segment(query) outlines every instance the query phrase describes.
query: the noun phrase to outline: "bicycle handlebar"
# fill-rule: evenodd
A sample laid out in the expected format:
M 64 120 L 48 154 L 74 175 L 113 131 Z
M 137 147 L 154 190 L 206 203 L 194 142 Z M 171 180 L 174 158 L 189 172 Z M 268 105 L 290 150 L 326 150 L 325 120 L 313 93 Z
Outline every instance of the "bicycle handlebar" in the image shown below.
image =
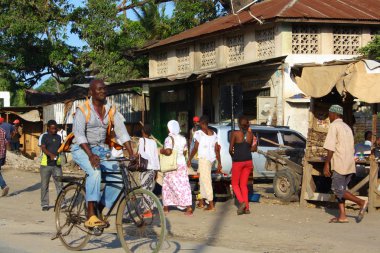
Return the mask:
M 125 157 L 121 157 L 117 158 L 112 158 L 100 159 L 100 161 L 113 161 L 120 162 L 129 161 L 133 161 L 129 158 Z

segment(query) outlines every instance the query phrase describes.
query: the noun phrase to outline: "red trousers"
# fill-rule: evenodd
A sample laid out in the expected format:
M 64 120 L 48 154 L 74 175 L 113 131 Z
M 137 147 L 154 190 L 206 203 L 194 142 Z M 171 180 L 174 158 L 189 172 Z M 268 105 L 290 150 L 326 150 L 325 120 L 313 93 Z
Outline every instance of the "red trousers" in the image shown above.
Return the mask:
M 247 187 L 249 177 L 253 169 L 253 164 L 251 159 L 250 161 L 234 162 L 233 161 L 232 168 L 232 177 L 231 182 L 234 193 L 239 202 L 241 203 L 245 202 L 246 204 L 246 210 L 249 210 L 248 191 L 248 185 Z

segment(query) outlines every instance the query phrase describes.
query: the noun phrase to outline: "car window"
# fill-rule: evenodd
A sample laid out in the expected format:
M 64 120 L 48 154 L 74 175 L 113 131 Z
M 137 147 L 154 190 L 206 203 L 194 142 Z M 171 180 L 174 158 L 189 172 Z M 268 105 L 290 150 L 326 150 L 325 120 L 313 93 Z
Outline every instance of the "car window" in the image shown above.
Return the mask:
M 284 145 L 287 146 L 289 146 L 293 148 L 305 148 L 306 145 L 305 140 L 298 135 L 294 133 L 290 132 L 281 132 L 282 137 Z
M 274 144 L 271 142 L 278 143 L 279 143 L 277 133 L 279 132 L 275 131 L 265 131 L 263 132 L 259 131 L 261 132 L 256 132 L 255 134 L 257 138 L 259 147 L 277 147 L 279 146 Z

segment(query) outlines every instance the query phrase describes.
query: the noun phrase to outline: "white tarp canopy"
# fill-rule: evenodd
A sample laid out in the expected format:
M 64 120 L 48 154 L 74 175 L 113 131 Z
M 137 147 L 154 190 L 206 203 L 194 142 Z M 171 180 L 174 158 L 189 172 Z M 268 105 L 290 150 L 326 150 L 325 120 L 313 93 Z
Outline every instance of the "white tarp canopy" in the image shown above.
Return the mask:
M 380 103 L 380 62 L 369 60 L 361 60 L 349 63 L 337 62 L 336 64 L 332 63 L 322 64 L 324 65 L 302 66 L 298 65 L 297 67 L 302 67 L 302 72 L 301 76 L 296 76 L 295 80 L 299 88 L 308 96 L 318 98 L 327 95 L 335 87 L 341 95 L 347 92 L 361 101 L 369 103 Z

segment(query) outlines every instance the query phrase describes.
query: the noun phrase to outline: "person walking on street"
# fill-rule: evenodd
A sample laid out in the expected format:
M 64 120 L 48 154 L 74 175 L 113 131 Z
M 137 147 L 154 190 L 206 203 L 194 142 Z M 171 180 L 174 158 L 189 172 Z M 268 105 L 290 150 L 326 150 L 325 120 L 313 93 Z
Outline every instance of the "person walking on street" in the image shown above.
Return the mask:
M 332 105 L 329 110 L 329 119 L 331 123 L 325 140 L 324 147 L 328 152 L 327 158 L 326 158 L 323 170 L 325 177 L 332 177 L 332 185 L 331 187 L 338 201 L 339 211 L 339 216 L 331 219 L 329 223 L 348 223 L 348 221 L 345 210 L 345 201 L 348 200 L 353 202 L 360 206 L 360 210 L 357 218 L 357 222 L 360 222 L 363 218 L 368 206 L 368 201 L 360 199 L 347 191 L 347 187 L 352 177 L 356 171 L 355 167 L 354 148 L 354 137 L 351 128 L 342 120 L 343 112 L 343 108 L 338 105 Z M 331 172 L 330 169 L 330 161 L 331 163 Z
M 43 153 L 41 160 L 40 174 L 41 176 L 41 203 L 42 211 L 49 211 L 49 186 L 50 178 L 53 177 L 56 189 L 58 195 L 62 188 L 62 183 L 57 178 L 62 176 L 62 170 L 60 164 L 60 160 L 58 150 L 61 144 L 61 137 L 57 133 L 57 123 L 53 120 L 49 120 L 47 124 L 47 131 L 48 133 L 44 135 L 41 141 L 41 149 Z
M 5 131 L 6 135 L 7 145 L 7 149 L 10 148 L 11 139 L 12 135 L 13 130 L 14 132 L 14 127 L 13 125 L 8 123 L 9 122 L 4 122 L 4 118 L 0 117 L 0 128 L 1 128 Z
M 130 159 L 134 159 L 132 148 L 130 142 L 130 137 L 124 124 L 123 117 L 116 109 L 115 107 L 108 104 L 106 99 L 107 89 L 103 80 L 96 79 L 91 81 L 89 89 L 90 99 L 85 102 L 85 104 L 77 108 L 74 119 L 73 126 L 74 139 L 70 149 L 74 161 L 80 168 L 84 170 L 87 176 L 86 182 L 87 220 L 84 225 L 89 228 L 107 226 L 107 222 L 103 218 L 102 211 L 105 207 L 110 208 L 120 192 L 120 188 L 116 188 L 111 185 L 106 185 L 101 195 L 101 172 L 105 171 L 112 172 L 116 172 L 120 171 L 119 166 L 117 162 L 106 161 L 106 156 L 110 151 L 110 142 L 106 143 L 109 138 L 107 131 L 109 124 L 112 124 L 117 139 L 119 139 L 129 154 Z M 105 180 L 121 180 L 121 176 L 117 175 L 106 175 Z M 97 213 L 94 207 L 97 207 Z
M 13 128 L 14 127 L 13 131 L 11 134 L 11 150 L 16 152 L 17 153 L 19 152 L 20 146 L 20 139 L 23 133 L 22 128 L 20 124 L 20 120 L 16 119 L 13 123 L 14 124 Z
M 156 172 L 159 171 L 160 167 L 158 152 L 157 145 L 155 141 L 150 138 L 151 134 L 151 128 L 149 124 L 145 124 L 141 131 L 143 137 L 139 139 L 138 152 L 142 157 L 148 160 L 148 165 L 146 171 L 140 172 L 140 183 L 143 188 L 153 192 L 155 185 Z M 146 206 L 142 207 L 147 211 L 143 213 L 144 217 L 151 218 L 152 214 L 150 208 L 154 204 L 150 198 L 146 198 L 145 201 L 149 203 L 142 203 Z
M 169 211 L 169 206 L 176 206 L 180 208 L 186 208 L 185 215 L 189 216 L 193 216 L 192 203 L 192 197 L 190 184 L 188 176 L 188 172 L 185 159 L 188 149 L 186 138 L 180 135 L 180 127 L 178 122 L 174 120 L 168 121 L 169 136 L 165 140 L 164 147 L 160 151 L 161 154 L 168 156 L 172 154 L 173 150 L 177 150 L 177 168 L 176 170 L 164 173 L 163 183 L 162 188 L 162 196 L 164 208 L 164 212 L 167 214 Z
M 188 166 L 191 167 L 191 160 L 198 151 L 198 158 L 199 160 L 198 167 L 200 190 L 201 199 L 198 204 L 197 208 L 205 208 L 205 198 L 209 204 L 207 208 L 203 209 L 206 211 L 214 211 L 215 209 L 213 198 L 213 193 L 211 173 L 212 165 L 216 159 L 218 163 L 217 173 L 222 173 L 222 167 L 220 157 L 220 149 L 218 143 L 218 139 L 216 133 L 209 128 L 208 125 L 209 121 L 207 116 L 202 116 L 200 119 L 200 124 L 201 130 L 196 131 L 194 135 L 195 143 L 194 149 L 192 151 L 188 161 Z
M 250 213 L 248 195 L 248 186 L 247 186 L 249 177 L 252 172 L 253 168 L 252 156 L 251 152 L 256 151 L 257 147 L 255 137 L 249 127 L 249 122 L 247 117 L 241 116 L 238 121 L 240 130 L 233 132 L 231 138 L 229 150 L 233 161 L 232 168 L 232 175 L 231 184 L 236 197 L 239 202 L 239 207 L 237 211 L 237 215 L 248 214 Z
M 1 195 L 2 197 L 7 195 L 9 191 L 9 187 L 7 185 L 1 173 L 1 167 L 5 164 L 6 160 L 6 145 L 7 147 L 6 133 L 1 127 L 0 130 L 0 186 L 2 190 Z

